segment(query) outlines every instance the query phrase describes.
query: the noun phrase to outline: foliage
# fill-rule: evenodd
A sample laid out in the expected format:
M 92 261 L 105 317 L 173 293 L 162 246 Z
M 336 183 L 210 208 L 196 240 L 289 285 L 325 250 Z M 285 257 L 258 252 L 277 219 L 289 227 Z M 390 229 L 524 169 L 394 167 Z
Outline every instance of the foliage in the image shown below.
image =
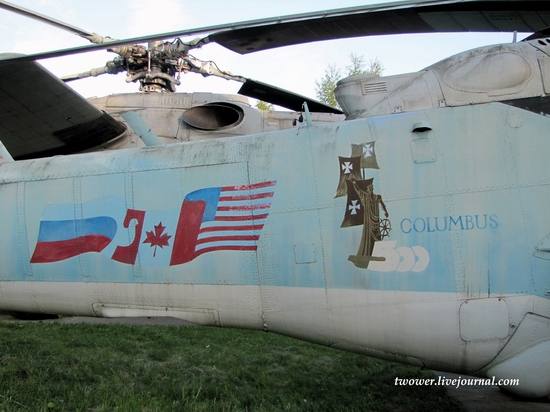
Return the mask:
M 365 72 L 364 68 L 365 64 L 364 60 L 364 56 L 357 56 L 357 55 L 353 53 L 350 55 L 351 65 L 347 66 L 346 65 L 347 74 L 348 76 L 352 76 L 362 74 Z
M 375 59 L 371 59 L 369 62 L 369 67 L 363 72 L 377 75 L 378 76 L 382 76 L 383 72 L 385 69 L 382 63 L 376 58 Z
M 338 107 L 338 104 L 335 98 L 334 94 L 334 90 L 338 81 L 341 77 L 340 70 L 334 65 L 329 65 L 325 72 L 325 76 L 319 81 L 315 80 L 316 90 L 316 95 L 318 100 L 333 107 Z
M 320 80 L 315 80 L 316 90 L 316 95 L 318 100 L 333 107 L 339 107 L 334 95 L 334 90 L 338 81 L 342 78 L 340 70 L 333 64 L 329 64 L 328 68 L 325 71 L 325 76 Z M 353 53 L 350 56 L 351 64 L 345 67 L 347 77 L 362 74 L 372 74 L 381 76 L 384 70 L 384 67 L 380 61 L 376 58 L 370 60 L 368 68 L 365 69 L 365 61 L 364 56 L 358 56 Z
M 461 408 L 457 401 L 448 397 L 443 387 L 394 386 L 394 378 L 433 377 L 430 372 L 319 346 L 259 331 L 195 327 L 45 323 L 0 322 L 0 410 L 9 411 L 293 411 L 419 411 L 424 410 L 455 411 Z
M 274 110 L 274 108 L 273 104 L 258 100 L 256 104 L 256 108 L 262 111 L 268 111 L 270 112 Z
M 350 55 L 351 65 L 346 66 L 347 76 L 353 76 L 363 74 L 373 74 L 378 76 L 382 75 L 385 68 L 380 61 L 376 58 L 369 60 L 369 65 L 365 70 L 365 61 L 364 56 L 358 56 L 353 53 Z

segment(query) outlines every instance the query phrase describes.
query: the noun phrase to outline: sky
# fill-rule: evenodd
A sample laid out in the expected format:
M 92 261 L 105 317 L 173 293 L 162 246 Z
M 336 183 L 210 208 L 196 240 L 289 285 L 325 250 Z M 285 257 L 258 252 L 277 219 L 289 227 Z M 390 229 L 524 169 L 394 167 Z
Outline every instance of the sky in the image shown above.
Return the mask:
M 215 44 L 209 44 L 190 53 L 201 60 L 213 60 L 222 70 L 264 82 L 310 97 L 315 97 L 315 81 L 322 79 L 329 64 L 336 65 L 344 72 L 352 53 L 364 57 L 365 61 L 377 58 L 385 68 L 383 75 L 388 76 L 417 71 L 451 55 L 480 46 L 513 41 L 511 33 L 458 33 L 456 34 L 398 35 L 328 41 L 287 47 L 254 53 L 243 56 Z M 372 0 L 265 0 L 68 0 L 10 0 L 10 2 L 91 32 L 120 39 L 226 23 L 345 7 L 387 2 Z M 87 45 L 87 41 L 74 34 L 4 10 L 0 10 L 0 52 L 31 53 Z M 116 55 L 104 51 L 39 61 L 47 68 L 60 77 L 102 66 Z M 103 96 L 116 93 L 138 92 L 138 84 L 125 82 L 125 73 L 81 80 L 68 84 L 85 97 Z M 177 89 L 181 92 L 237 93 L 241 83 L 190 73 L 182 76 L 182 83 Z

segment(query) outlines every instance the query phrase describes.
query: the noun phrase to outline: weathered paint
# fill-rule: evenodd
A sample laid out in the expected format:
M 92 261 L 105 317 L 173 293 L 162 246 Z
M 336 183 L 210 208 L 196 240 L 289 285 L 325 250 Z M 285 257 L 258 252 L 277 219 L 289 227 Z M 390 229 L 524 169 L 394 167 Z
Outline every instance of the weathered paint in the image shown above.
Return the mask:
M 442 370 L 475 374 L 499 355 L 528 312 L 550 318 L 550 261 L 532 256 L 538 243 L 550 233 L 550 222 L 545 211 L 550 195 L 550 176 L 544 172 L 550 153 L 548 118 L 498 103 L 482 105 L 428 110 L 235 138 L 17 162 L 0 166 L 0 213 L 4 222 L 0 246 L 0 300 L 2 309 L 97 316 L 169 315 L 203 324 L 264 329 L 339 348 Z M 169 264 L 183 203 L 187 195 L 203 189 L 257 184 L 276 181 L 262 228 L 256 228 L 257 250 L 215 250 L 183 263 Z M 340 227 L 348 205 L 345 197 L 335 197 L 341 169 L 338 158 L 351 156 L 351 146 L 374 142 L 378 168 L 364 169 L 365 178 L 373 178 L 374 193 L 382 197 L 393 227 L 389 237 L 375 243 L 373 254 L 387 258 L 369 264 L 368 269 L 358 267 L 347 258 L 357 253 L 363 227 Z M 99 252 L 88 252 L 54 262 L 32 263 L 42 221 L 52 218 L 80 220 L 96 216 L 108 216 L 118 223 L 112 241 Z M 426 138 L 435 152 L 435 161 L 417 162 L 410 142 Z M 141 233 L 134 264 L 113 259 L 117 247 L 129 247 Z M 432 130 L 411 132 L 418 120 L 427 120 Z M 163 247 L 145 242 L 147 234 L 164 237 Z M 131 217 L 124 223 L 129 210 L 145 212 L 143 220 Z M 522 127 L 510 126 L 510 115 L 523 118 Z

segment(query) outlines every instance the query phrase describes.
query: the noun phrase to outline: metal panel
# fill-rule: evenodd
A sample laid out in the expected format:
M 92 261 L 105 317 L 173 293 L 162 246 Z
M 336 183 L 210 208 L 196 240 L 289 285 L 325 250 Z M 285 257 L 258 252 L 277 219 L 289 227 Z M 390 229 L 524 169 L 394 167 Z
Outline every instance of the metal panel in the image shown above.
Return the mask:
M 468 341 L 503 339 L 507 337 L 509 333 L 508 308 L 505 301 L 499 298 L 491 298 L 489 299 L 477 299 L 465 301 L 460 307 L 459 315 L 460 317 L 460 335 L 463 340 Z M 481 312 L 484 316 L 479 316 Z
M 302 243 L 294 245 L 295 256 L 295 260 L 296 264 L 312 263 L 316 262 L 316 249 L 314 243 Z
M 413 161 L 417 164 L 424 163 L 430 163 L 436 161 L 437 157 L 436 155 L 434 143 L 432 139 L 427 137 L 423 137 L 415 139 L 410 142 L 411 153 Z

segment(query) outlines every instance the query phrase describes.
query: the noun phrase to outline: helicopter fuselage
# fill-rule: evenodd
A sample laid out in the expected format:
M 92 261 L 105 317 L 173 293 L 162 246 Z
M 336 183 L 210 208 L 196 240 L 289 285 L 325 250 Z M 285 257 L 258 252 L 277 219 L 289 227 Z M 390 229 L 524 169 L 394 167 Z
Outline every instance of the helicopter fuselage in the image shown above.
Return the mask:
M 507 389 L 528 396 L 548 395 L 547 354 L 550 336 L 549 253 L 544 246 L 550 227 L 545 209 L 550 195 L 549 175 L 545 172 L 550 149 L 547 117 L 497 102 L 471 106 L 425 110 L 233 138 L 6 163 L 0 166 L 0 187 L 4 234 L 0 239 L 1 263 L 0 299 L 3 310 L 94 316 L 173 316 L 200 324 L 263 329 L 334 347 L 439 370 L 520 379 L 520 384 Z M 349 160 L 359 147 L 365 164 Z M 414 129 L 419 122 L 430 125 L 430 129 Z

